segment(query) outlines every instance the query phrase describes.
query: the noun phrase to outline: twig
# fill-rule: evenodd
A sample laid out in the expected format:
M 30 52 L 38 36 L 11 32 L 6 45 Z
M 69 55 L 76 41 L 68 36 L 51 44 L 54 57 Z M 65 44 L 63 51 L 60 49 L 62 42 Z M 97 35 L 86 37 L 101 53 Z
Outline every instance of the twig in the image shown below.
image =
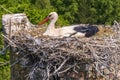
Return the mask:
M 1 35 L 11 43 L 10 45 L 12 46 L 17 47 L 15 43 L 6 36 L 2 34 Z
M 47 80 L 49 80 L 50 76 L 50 70 L 48 64 L 47 66 Z
M 5 62 L 1 64 L 0 63 L 0 67 L 6 65 L 10 63 L 10 61 L 6 61 L 8 62 Z
M 16 61 L 9 66 L 12 67 L 19 62 L 25 57 L 30 54 L 27 54 L 25 55 L 21 58 Z
M 62 71 L 58 72 L 58 74 L 62 74 L 66 72 L 75 66 L 74 64 L 73 66 L 71 66 L 66 69 Z
M 0 64 L 3 64 L 5 62 L 0 62 Z
M 7 12 L 11 13 L 12 15 L 12 12 L 5 8 L 1 5 L 0 6 L 2 8 Z
M 53 72 L 54 74 L 58 72 L 63 66 L 69 59 L 68 57 L 67 59 L 65 59 L 61 65 Z
M 6 51 L 9 46 L 10 48 L 10 45 L 8 45 L 0 51 L 0 54 L 5 54 L 5 50 Z
M 114 26 L 116 31 L 119 31 L 120 30 L 120 26 L 118 22 L 115 20 L 114 21 Z

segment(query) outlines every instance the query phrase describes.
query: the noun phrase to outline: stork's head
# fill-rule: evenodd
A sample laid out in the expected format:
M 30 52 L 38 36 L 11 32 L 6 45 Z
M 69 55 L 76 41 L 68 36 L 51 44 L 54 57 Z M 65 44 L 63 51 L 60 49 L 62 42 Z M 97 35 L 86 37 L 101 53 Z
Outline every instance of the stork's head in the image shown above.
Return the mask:
M 58 14 L 56 12 L 51 12 L 51 14 L 50 12 L 48 16 L 49 20 L 58 19 Z
M 41 25 L 48 21 L 49 20 L 55 22 L 56 22 L 58 18 L 58 14 L 55 12 L 50 12 L 52 13 L 48 13 L 50 14 L 43 20 L 39 23 Z

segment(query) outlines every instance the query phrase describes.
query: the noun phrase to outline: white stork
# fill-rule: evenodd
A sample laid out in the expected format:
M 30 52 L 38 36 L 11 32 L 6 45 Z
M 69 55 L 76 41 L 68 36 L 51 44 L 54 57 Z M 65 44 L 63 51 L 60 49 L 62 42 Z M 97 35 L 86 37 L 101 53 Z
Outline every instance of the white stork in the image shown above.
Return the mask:
M 55 24 L 58 18 L 58 14 L 56 12 L 52 12 L 46 17 L 48 18 L 46 18 L 38 24 L 41 25 L 48 21 L 49 19 L 50 21 L 50 22 L 47 29 L 43 34 L 43 36 L 59 37 L 61 38 L 66 37 L 90 37 L 96 34 L 99 30 L 96 26 L 90 26 L 92 25 L 87 26 L 75 25 L 69 26 L 65 26 L 61 28 L 55 28 Z

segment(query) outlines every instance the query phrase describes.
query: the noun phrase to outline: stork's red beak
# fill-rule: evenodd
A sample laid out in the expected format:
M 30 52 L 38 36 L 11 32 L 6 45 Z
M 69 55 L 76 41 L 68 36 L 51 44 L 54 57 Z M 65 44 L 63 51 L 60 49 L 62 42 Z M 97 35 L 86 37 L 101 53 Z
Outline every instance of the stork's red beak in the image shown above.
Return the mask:
M 49 19 L 50 18 L 46 18 L 40 22 L 39 21 L 39 25 L 41 25 L 48 21 Z

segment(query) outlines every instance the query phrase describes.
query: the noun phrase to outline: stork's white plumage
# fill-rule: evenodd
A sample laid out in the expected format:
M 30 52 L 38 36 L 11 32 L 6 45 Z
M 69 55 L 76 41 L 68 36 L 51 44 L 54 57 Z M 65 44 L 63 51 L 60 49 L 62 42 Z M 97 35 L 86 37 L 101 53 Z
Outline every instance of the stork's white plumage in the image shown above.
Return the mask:
M 47 29 L 43 34 L 45 36 L 58 37 L 62 38 L 63 37 L 71 37 L 69 36 L 76 37 L 85 37 L 83 36 L 89 37 L 93 35 L 99 31 L 97 27 L 95 26 L 88 26 L 84 27 L 79 25 L 65 26 L 61 28 L 55 28 L 55 24 L 58 18 L 58 14 L 55 12 L 51 12 L 48 16 L 48 17 L 43 20 L 43 21 L 38 24 L 41 25 L 48 21 L 49 19 L 50 21 L 50 22 Z

